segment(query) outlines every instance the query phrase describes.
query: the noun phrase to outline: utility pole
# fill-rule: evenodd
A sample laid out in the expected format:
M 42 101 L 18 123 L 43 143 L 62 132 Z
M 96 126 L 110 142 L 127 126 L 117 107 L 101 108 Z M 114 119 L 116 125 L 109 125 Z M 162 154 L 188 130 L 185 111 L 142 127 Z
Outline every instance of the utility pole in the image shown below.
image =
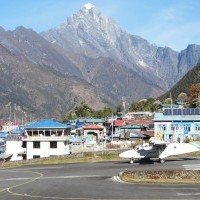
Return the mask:
M 112 115 L 112 124 L 111 122 L 112 128 L 111 126 L 112 134 L 112 142 L 113 140 L 113 112 Z

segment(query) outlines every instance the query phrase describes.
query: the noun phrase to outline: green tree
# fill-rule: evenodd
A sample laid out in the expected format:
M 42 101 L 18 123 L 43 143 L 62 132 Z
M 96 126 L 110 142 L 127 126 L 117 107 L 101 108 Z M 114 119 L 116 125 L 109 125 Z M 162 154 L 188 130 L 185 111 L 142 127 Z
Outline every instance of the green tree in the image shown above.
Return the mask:
M 104 109 L 102 110 L 94 111 L 93 113 L 93 117 L 98 118 L 103 118 L 107 117 L 107 116 L 112 114 L 113 112 L 111 108 L 104 107 Z
M 122 104 L 119 104 L 116 109 L 117 114 L 119 112 L 125 111 L 124 110 L 124 108 Z
M 82 103 L 80 105 L 75 107 L 74 109 L 74 113 L 75 113 L 77 117 L 91 117 L 91 116 L 93 113 L 94 112 L 91 107 L 87 106 L 89 105 L 84 102 L 80 102 Z
M 178 101 L 183 102 L 187 101 L 187 94 L 182 92 L 178 95 L 177 100 Z
M 155 101 L 155 99 L 153 98 L 147 98 L 149 99 L 144 99 L 137 102 L 133 102 L 130 107 L 129 110 L 130 111 L 153 111 L 153 105 Z
M 152 110 L 153 111 L 158 111 L 161 103 L 159 100 L 157 100 L 153 103 Z
M 76 119 L 76 117 L 75 113 L 71 112 L 67 113 L 67 114 L 65 118 L 65 120 L 71 120 Z

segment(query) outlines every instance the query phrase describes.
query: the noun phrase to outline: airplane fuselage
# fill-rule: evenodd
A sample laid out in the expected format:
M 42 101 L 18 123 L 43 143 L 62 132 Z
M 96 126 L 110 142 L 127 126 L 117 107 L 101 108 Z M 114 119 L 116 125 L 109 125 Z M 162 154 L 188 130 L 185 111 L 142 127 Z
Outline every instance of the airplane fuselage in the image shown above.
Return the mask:
M 200 142 L 182 143 L 174 143 L 158 142 L 155 142 L 151 143 L 145 143 L 141 145 L 136 146 L 135 148 L 121 153 L 120 152 L 119 157 L 124 158 L 128 158 L 132 161 L 129 162 L 132 163 L 137 159 L 153 158 L 157 158 L 159 159 L 161 163 L 163 163 L 165 158 L 171 156 L 175 155 L 179 155 L 187 153 L 195 152 L 200 150 Z

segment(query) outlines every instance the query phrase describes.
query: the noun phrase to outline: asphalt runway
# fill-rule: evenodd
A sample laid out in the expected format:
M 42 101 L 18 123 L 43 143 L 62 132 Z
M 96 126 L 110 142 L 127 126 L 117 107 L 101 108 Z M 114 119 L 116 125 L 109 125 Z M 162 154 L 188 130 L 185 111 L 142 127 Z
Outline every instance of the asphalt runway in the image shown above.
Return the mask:
M 191 159 L 167 160 L 165 164 L 161 164 L 157 162 L 143 163 L 144 164 L 136 163 L 132 164 L 132 165 L 125 161 L 84 163 L 53 165 L 34 166 L 11 169 L 0 169 L 0 200 L 20 200 L 43 199 L 74 200 L 95 199 L 99 200 L 108 199 L 112 200 L 125 199 L 200 199 L 200 184 L 138 184 L 121 182 L 118 178 L 118 174 L 122 171 L 127 170 L 144 170 L 175 169 L 196 170 L 200 169 L 200 159 Z

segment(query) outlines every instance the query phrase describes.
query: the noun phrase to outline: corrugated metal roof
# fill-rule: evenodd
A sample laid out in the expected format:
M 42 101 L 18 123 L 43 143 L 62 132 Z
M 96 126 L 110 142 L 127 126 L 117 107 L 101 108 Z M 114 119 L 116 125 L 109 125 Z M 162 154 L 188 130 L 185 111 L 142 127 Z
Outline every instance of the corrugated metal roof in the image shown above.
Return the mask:
M 155 113 L 153 120 L 154 121 L 200 121 L 200 115 L 163 115 L 163 113 Z
M 22 128 L 17 128 L 13 130 L 10 132 L 13 134 L 22 134 L 26 131 Z
M 0 133 L 0 138 L 7 138 L 5 137 L 9 134 L 7 133 Z
M 169 108 L 173 107 L 174 108 L 178 108 L 180 106 L 176 104 L 160 104 L 161 107 L 166 108 L 166 107 Z
M 92 123 L 102 123 L 105 121 L 99 118 L 78 118 L 77 121 L 79 122 Z
M 120 129 L 140 129 L 142 127 L 139 125 L 134 124 L 130 124 L 125 126 L 120 127 Z
M 95 124 L 90 124 L 92 125 L 86 125 L 81 128 L 89 130 L 91 129 L 92 131 L 92 129 L 97 130 L 104 129 L 104 126 L 99 125 Z
M 38 128 L 36 129 L 41 128 L 71 128 L 71 126 L 69 125 L 64 124 L 51 120 L 42 120 L 44 121 L 40 121 L 29 125 L 24 126 L 24 129 L 34 129 Z
M 125 120 L 115 120 L 114 123 L 115 126 L 122 126 L 126 125 L 126 124 Z

